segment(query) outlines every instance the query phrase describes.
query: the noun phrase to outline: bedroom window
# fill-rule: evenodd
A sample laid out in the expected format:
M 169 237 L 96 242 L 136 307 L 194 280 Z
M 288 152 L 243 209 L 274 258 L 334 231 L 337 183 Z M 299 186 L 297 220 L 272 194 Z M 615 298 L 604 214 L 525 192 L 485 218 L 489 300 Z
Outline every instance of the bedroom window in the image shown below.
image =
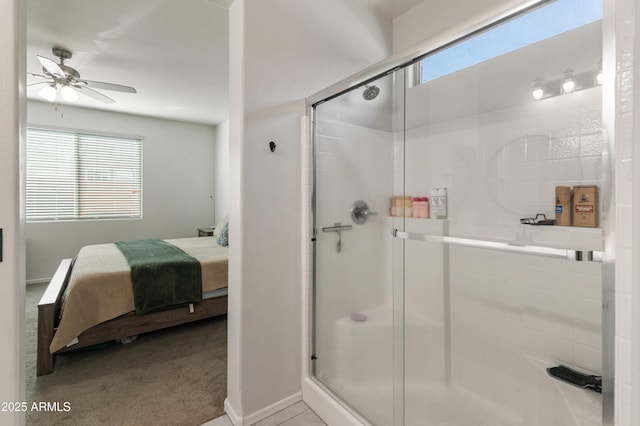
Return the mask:
M 140 218 L 142 209 L 142 139 L 128 138 L 37 128 L 27 128 L 26 218 L 28 222 L 60 220 L 131 218 Z

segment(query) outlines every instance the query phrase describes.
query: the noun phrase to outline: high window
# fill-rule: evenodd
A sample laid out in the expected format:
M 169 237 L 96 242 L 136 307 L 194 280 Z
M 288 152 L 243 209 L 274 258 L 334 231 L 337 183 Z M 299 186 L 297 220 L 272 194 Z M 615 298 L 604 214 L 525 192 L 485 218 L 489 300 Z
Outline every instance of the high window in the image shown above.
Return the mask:
M 557 0 L 546 6 L 474 36 L 441 51 L 428 56 L 419 62 L 421 70 L 421 83 L 425 83 L 443 76 L 488 60 L 593 22 L 603 18 L 603 0 Z
M 142 139 L 117 137 L 39 128 L 27 128 L 26 217 L 28 222 L 44 221 L 124 218 L 140 218 L 142 213 Z

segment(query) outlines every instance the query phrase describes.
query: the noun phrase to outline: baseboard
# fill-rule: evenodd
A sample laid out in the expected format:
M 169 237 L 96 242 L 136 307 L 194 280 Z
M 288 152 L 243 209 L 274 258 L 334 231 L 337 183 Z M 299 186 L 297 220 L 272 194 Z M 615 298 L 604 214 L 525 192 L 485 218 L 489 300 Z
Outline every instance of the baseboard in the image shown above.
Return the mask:
M 40 278 L 38 279 L 32 279 L 26 280 L 26 285 L 32 285 L 36 284 L 49 283 L 51 280 L 51 278 Z
M 227 398 L 224 401 L 224 410 L 226 414 L 227 415 L 234 426 L 244 426 L 243 419 L 239 416 L 238 416 L 233 408 L 229 402 Z
M 331 397 L 308 377 L 303 379 L 302 383 L 303 399 L 306 404 L 329 426 L 370 426 L 366 420 L 358 418 L 335 400 Z
M 245 417 L 244 420 L 244 424 L 251 425 L 256 423 L 296 403 L 297 402 L 302 400 L 302 392 L 296 392 L 296 393 L 260 410 Z M 240 426 L 237 425 L 234 422 L 234 426 Z

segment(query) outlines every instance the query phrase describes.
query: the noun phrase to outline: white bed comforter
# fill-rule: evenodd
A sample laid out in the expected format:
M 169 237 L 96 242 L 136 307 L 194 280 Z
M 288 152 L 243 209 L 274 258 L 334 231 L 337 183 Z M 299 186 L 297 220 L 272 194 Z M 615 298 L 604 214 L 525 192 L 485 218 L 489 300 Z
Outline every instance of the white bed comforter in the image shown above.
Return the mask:
M 111 243 L 82 247 L 75 260 L 67 288 L 64 295 L 61 320 L 50 346 L 51 353 L 73 344 L 82 332 L 100 323 L 128 313 L 134 310 L 133 292 L 129 266 L 125 257 L 115 245 Z M 200 262 L 202 270 L 202 283 L 203 293 L 226 287 L 228 280 L 228 248 L 219 246 L 213 237 L 173 239 L 164 240 L 181 249 Z

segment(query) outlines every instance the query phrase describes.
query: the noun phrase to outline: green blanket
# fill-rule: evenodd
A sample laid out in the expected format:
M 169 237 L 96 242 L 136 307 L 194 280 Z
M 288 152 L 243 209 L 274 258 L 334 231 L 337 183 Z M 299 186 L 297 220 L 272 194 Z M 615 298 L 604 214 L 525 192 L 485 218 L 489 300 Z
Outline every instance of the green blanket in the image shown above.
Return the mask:
M 131 269 L 135 310 L 138 315 L 175 306 L 200 302 L 202 298 L 202 279 L 201 266 L 198 260 L 190 256 L 176 246 L 159 239 L 146 239 L 142 240 L 124 242 L 120 241 L 115 244 L 125 256 Z

